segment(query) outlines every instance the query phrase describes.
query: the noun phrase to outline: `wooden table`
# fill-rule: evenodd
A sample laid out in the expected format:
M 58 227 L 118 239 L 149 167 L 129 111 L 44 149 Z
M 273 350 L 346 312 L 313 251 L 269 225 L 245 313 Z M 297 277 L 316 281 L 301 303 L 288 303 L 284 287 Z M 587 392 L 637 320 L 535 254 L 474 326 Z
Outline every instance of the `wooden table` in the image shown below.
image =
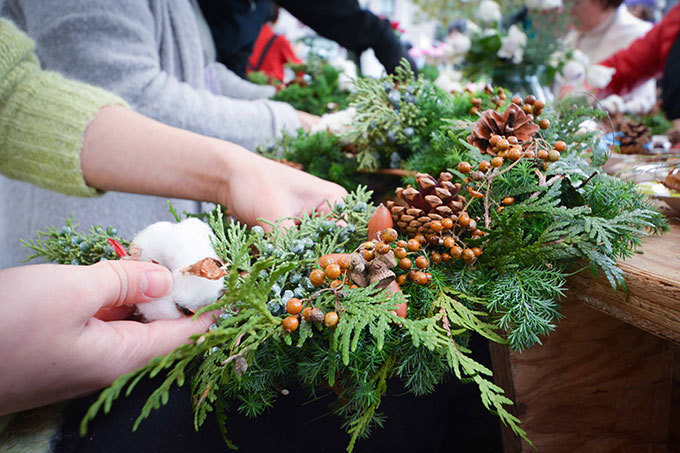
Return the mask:
M 644 242 L 644 253 L 619 264 L 626 274 L 628 292 L 613 291 L 604 276 L 595 277 L 587 271 L 570 278 L 568 294 L 563 306 L 564 318 L 543 344 L 523 353 L 511 352 L 505 347 L 492 344 L 492 357 L 496 380 L 516 403 L 515 411 L 539 452 L 653 452 L 680 451 L 680 223 L 674 222 L 668 235 L 647 238 Z M 531 448 L 505 429 L 502 436 L 506 453 L 529 452 Z

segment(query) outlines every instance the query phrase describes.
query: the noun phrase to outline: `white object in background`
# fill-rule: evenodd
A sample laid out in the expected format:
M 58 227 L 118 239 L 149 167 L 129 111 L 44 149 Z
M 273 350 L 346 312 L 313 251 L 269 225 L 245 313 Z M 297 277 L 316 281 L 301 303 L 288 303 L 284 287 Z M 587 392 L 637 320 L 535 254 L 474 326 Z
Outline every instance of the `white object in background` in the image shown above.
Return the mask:
M 516 25 L 512 25 L 508 31 L 508 35 L 501 38 L 501 47 L 498 52 L 498 56 L 501 58 L 509 58 L 514 64 L 518 64 L 522 62 L 524 53 L 524 49 L 527 43 L 527 35 L 519 29 Z
M 444 91 L 451 93 L 452 92 L 463 92 L 464 88 L 462 81 L 463 75 L 458 71 L 449 69 L 447 70 L 442 70 L 435 81 L 435 85 Z
M 587 68 L 586 82 L 591 86 L 595 88 L 601 89 L 606 87 L 610 83 L 612 78 L 616 72 L 615 68 L 608 67 L 600 65 L 592 65 Z
M 500 22 L 502 18 L 502 14 L 499 5 L 495 1 L 491 0 L 485 0 L 480 3 L 478 14 L 481 21 L 488 23 L 496 23 Z
M 333 113 L 324 114 L 321 118 L 319 122 L 312 127 L 310 132 L 313 133 L 327 131 L 335 135 L 340 135 L 346 132 L 348 132 L 356 114 L 356 109 L 352 107 L 348 108 L 348 109 Z
M 155 262 L 168 268 L 172 274 L 174 285 L 172 291 L 162 298 L 137 305 L 138 312 L 148 321 L 176 318 L 183 316 L 182 309 L 193 312 L 216 301 L 224 292 L 224 277 L 213 280 L 190 274 L 184 271 L 188 267 L 206 258 L 219 259 L 211 244 L 212 230 L 207 224 L 195 218 L 190 218 L 179 223 L 159 222 L 149 226 L 137 234 L 130 245 L 130 253 L 132 258 L 140 261 Z
M 555 9 L 563 7 L 563 3 L 562 0 L 527 0 L 526 3 L 527 8 L 535 10 L 546 10 Z

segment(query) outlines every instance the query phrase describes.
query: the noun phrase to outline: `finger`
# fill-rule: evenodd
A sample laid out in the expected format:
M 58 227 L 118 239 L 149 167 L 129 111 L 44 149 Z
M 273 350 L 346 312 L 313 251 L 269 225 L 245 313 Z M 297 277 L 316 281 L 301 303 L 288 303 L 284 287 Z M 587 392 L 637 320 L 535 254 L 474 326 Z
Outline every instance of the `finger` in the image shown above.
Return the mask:
M 115 353 L 117 357 L 114 373 L 118 375 L 138 368 L 146 364 L 155 357 L 168 354 L 181 345 L 190 342 L 189 337 L 206 332 L 213 321 L 215 313 L 206 313 L 195 320 L 190 317 L 185 317 L 167 320 L 160 320 L 146 324 L 133 321 L 115 321 L 107 323 L 108 326 L 113 327 L 121 340 L 116 347 Z
M 91 296 L 85 300 L 90 304 L 91 311 L 90 315 L 103 308 L 109 309 L 137 303 L 147 302 L 162 297 L 172 290 L 173 283 L 171 274 L 167 268 L 153 263 L 133 261 L 105 261 L 83 268 L 83 272 L 87 272 L 86 281 L 90 288 Z

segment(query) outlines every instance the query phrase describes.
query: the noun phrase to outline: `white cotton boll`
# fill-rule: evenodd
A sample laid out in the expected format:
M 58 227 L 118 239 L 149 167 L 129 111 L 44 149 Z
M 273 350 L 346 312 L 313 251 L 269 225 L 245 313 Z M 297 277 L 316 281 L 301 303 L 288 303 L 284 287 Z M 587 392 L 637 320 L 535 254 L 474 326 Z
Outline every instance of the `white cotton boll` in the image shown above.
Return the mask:
M 577 49 L 573 49 L 571 57 L 571 60 L 575 61 L 579 63 L 583 66 L 587 68 L 590 64 L 590 58 L 583 52 Z
M 620 96 L 616 95 L 612 95 L 600 101 L 601 106 L 606 110 L 611 113 L 624 112 L 625 106 L 625 101 Z
M 591 86 L 595 88 L 602 89 L 609 85 L 613 76 L 616 72 L 616 69 L 600 65 L 591 65 L 587 71 L 586 82 Z
M 325 131 L 327 131 L 335 135 L 341 135 L 349 130 L 356 114 L 356 109 L 352 107 L 335 113 L 324 114 L 319 122 L 311 128 L 311 133 L 315 133 Z
M 497 54 L 501 58 L 511 59 L 514 64 L 518 64 L 522 62 L 524 53 L 524 49 L 527 43 L 527 35 L 519 29 L 516 25 L 512 25 L 508 31 L 508 35 L 501 38 L 501 47 Z
M 491 23 L 495 23 L 499 22 L 502 18 L 502 14 L 499 5 L 495 1 L 489 0 L 485 0 L 480 3 L 478 14 L 479 18 L 484 22 Z
M 150 302 L 137 305 L 137 309 L 144 318 L 149 321 L 160 319 L 177 318 L 183 315 L 178 306 L 193 312 L 216 301 L 222 294 L 224 286 L 223 277 L 216 281 L 182 272 L 183 269 L 206 258 L 218 259 L 210 241 L 213 236 L 210 227 L 199 219 L 191 218 L 175 224 L 168 222 L 159 222 L 151 225 L 137 234 L 130 245 L 131 256 L 141 261 L 153 261 L 168 268 L 172 274 L 174 286 L 170 294 Z
M 450 47 L 451 52 L 455 56 L 464 56 L 470 50 L 471 46 L 471 41 L 469 37 L 462 33 L 456 33 L 454 36 L 447 40 L 447 43 Z
M 526 5 L 529 9 L 538 10 L 544 10 L 555 9 L 563 7 L 563 3 L 562 0 L 527 0 Z
M 461 82 L 462 80 L 462 75 L 459 71 L 449 70 L 444 70 L 439 73 L 437 78 L 434 83 L 438 87 L 444 91 L 449 92 L 462 92 L 464 88 Z
M 581 123 L 577 132 L 576 135 L 583 135 L 587 133 L 593 132 L 601 130 L 600 126 L 597 121 L 591 120 L 586 120 Z
M 581 63 L 575 60 L 571 60 L 563 67 L 562 74 L 566 82 L 570 84 L 574 84 L 582 81 L 585 79 L 586 71 L 585 66 Z

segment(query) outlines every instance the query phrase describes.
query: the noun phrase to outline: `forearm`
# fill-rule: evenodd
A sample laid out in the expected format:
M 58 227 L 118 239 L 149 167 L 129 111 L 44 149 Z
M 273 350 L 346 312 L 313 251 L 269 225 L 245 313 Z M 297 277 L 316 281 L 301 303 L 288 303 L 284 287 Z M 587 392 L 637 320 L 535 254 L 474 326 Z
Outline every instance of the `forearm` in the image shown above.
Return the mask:
M 121 107 L 111 106 L 101 110 L 88 127 L 84 138 L 81 160 L 83 175 L 88 185 L 99 189 L 205 201 L 220 202 L 219 194 L 228 182 L 233 166 L 256 156 L 240 146 L 168 126 Z

